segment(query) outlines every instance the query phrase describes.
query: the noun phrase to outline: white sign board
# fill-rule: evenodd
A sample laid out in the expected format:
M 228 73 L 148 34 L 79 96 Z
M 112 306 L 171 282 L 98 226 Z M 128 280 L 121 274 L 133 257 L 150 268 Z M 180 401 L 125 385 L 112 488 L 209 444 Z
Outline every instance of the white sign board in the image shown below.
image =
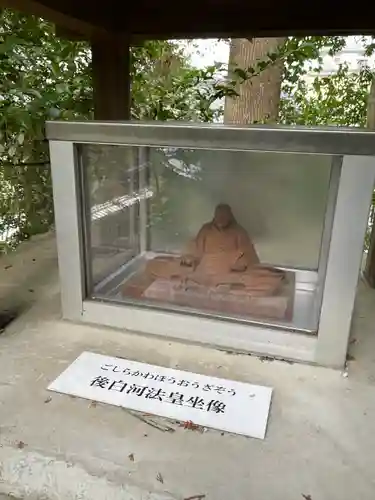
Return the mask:
M 63 393 L 177 420 L 185 422 L 189 421 L 202 426 L 263 439 L 265 436 L 272 392 L 271 388 L 206 376 L 88 352 L 83 352 L 47 389 L 53 391 Z

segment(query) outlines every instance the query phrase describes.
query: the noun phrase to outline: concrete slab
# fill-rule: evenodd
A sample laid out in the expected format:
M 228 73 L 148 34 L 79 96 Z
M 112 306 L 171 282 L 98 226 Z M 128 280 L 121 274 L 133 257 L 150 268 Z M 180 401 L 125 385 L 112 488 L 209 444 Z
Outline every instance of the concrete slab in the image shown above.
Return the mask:
M 37 301 L 39 301 L 47 287 L 48 292 L 53 281 L 57 286 L 57 260 L 55 239 L 53 234 L 47 233 L 36 237 L 23 243 L 16 252 L 5 255 L 0 255 L 0 315 L 9 312 L 19 313 L 29 308 Z
M 348 377 L 337 371 L 303 365 L 264 361 L 252 356 L 235 355 L 200 346 L 190 345 L 113 330 L 66 323 L 59 319 L 59 301 L 55 270 L 34 288 L 38 300 L 0 335 L 0 492 L 20 498 L 73 499 L 116 499 L 181 500 L 203 494 L 206 500 L 248 499 L 287 500 L 310 498 L 316 500 L 373 500 L 375 488 L 373 457 L 375 446 L 375 337 L 372 332 L 375 321 L 375 292 L 360 285 L 354 323 Z M 251 383 L 275 387 L 267 435 L 264 441 L 212 431 L 202 432 L 185 429 L 170 421 L 150 421 L 121 409 L 49 392 L 45 388 L 84 350 Z

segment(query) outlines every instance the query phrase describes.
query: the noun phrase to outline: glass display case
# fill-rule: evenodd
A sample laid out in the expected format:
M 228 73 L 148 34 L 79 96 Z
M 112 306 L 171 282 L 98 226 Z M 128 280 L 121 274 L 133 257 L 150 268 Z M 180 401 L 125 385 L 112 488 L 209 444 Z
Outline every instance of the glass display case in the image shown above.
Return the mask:
M 63 317 L 153 334 L 169 336 L 234 349 L 333 366 L 344 365 L 367 218 L 375 175 L 373 133 L 359 130 L 246 127 L 165 123 L 84 123 L 50 122 L 47 126 L 50 143 L 63 308 Z

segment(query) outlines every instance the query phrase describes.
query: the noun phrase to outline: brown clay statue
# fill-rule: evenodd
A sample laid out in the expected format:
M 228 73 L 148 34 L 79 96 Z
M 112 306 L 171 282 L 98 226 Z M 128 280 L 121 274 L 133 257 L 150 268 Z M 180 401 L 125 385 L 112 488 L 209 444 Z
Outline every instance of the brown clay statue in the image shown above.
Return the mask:
M 190 251 L 187 255 L 182 257 L 182 264 L 193 266 L 198 266 L 207 255 L 211 256 L 216 255 L 217 258 L 226 270 L 231 271 L 243 272 L 248 268 L 259 263 L 259 259 L 252 243 L 247 233 L 243 227 L 239 225 L 235 219 L 230 206 L 226 204 L 220 204 L 216 206 L 214 216 L 212 221 L 203 225 L 194 241 L 192 242 Z
M 178 285 L 187 286 L 189 282 L 210 288 L 224 286 L 232 292 L 257 296 L 267 296 L 276 293 L 285 277 L 283 272 L 277 269 L 261 266 L 257 253 L 245 229 L 237 223 L 230 206 L 226 204 L 220 204 L 216 207 L 212 221 L 203 225 L 196 237 L 191 243 L 187 252 L 181 258 L 175 257 L 158 257 L 148 262 L 145 272 L 154 279 L 158 278 L 176 281 Z

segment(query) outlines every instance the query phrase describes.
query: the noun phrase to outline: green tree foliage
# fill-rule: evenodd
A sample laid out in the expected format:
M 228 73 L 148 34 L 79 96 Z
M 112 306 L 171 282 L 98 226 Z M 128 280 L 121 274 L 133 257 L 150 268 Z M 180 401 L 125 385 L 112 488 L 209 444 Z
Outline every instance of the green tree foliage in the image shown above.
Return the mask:
M 367 105 L 371 83 L 374 77 L 373 69 L 366 64 L 354 73 L 346 63 L 340 64 L 336 72 L 329 75 L 321 75 L 322 59 L 319 54 L 315 54 L 313 50 L 309 59 L 309 64 L 299 65 L 295 72 L 293 63 L 285 66 L 285 78 L 283 82 L 283 94 L 280 107 L 280 123 L 290 124 L 324 126 L 366 126 L 367 114 Z M 323 43 L 319 43 L 319 49 L 326 48 L 329 55 L 333 56 L 345 46 L 347 40 L 343 37 L 323 37 Z M 371 56 L 375 46 L 371 38 L 363 38 L 362 42 L 365 55 Z M 305 77 L 308 71 L 316 73 L 311 83 Z M 312 45 L 317 46 L 316 42 Z
M 23 15 L 3 8 L 0 12 L 0 97 L 0 233 L 15 229 L 13 241 L 7 239 L 6 246 L 48 229 L 53 222 L 53 212 L 48 147 L 44 134 L 45 119 L 88 119 L 93 117 L 93 107 L 91 73 L 91 52 L 88 43 L 63 40 L 56 37 L 52 24 L 36 17 Z M 219 66 L 213 66 L 202 70 L 192 67 L 177 44 L 166 41 L 153 41 L 132 49 L 131 55 L 132 81 L 132 117 L 138 119 L 154 119 L 158 120 L 179 119 L 205 121 L 215 121 L 222 111 L 220 104 L 214 106 L 230 89 L 221 85 L 216 76 L 224 69 Z
M 312 84 L 308 85 L 304 80 L 299 81 L 293 90 L 293 94 L 287 96 L 281 101 L 280 116 L 280 122 L 288 124 L 326 126 L 330 125 L 341 126 L 365 126 L 367 117 L 367 101 L 372 78 L 371 71 L 362 71 L 355 73 L 351 72 L 347 64 L 342 64 L 336 73 L 328 76 L 316 76 Z
M 219 64 L 200 69 L 191 66 L 185 55 L 183 50 L 177 43 L 161 41 L 150 41 L 139 47 L 134 47 L 131 52 L 132 84 L 132 118 L 137 119 L 162 120 L 179 120 L 209 122 L 217 120 L 223 112 L 223 106 L 220 100 L 227 94 L 234 91 L 230 85 L 224 85 L 222 77 L 227 70 L 225 65 Z
M 47 230 L 53 222 L 53 216 L 50 173 L 48 162 L 48 145 L 44 138 L 44 123 L 46 119 L 56 118 L 67 119 L 79 117 L 88 117 L 91 111 L 92 92 L 89 82 L 89 52 L 85 44 L 62 41 L 56 38 L 52 25 L 40 19 L 21 15 L 5 9 L 0 12 L 0 132 L 1 136 L 0 165 L 0 232 L 17 228 L 14 239 L 22 239 Z

